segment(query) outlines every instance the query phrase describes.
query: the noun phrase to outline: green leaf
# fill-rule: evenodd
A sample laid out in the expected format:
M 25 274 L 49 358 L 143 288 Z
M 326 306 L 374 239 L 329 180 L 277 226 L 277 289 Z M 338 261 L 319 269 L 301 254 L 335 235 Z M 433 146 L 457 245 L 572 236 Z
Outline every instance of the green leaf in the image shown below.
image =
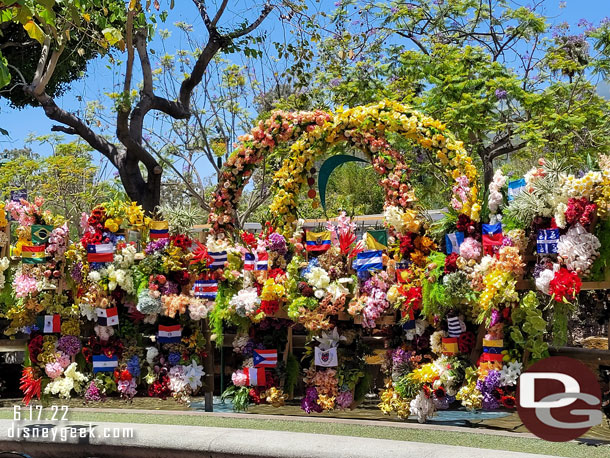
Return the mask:
M 110 45 L 111 46 L 113 46 L 118 42 L 123 39 L 121 32 L 117 29 L 113 27 L 109 27 L 102 30 L 104 37 Z
M 30 37 L 31 38 L 36 40 L 42 45 L 45 38 L 45 34 L 41 28 L 33 21 L 28 21 L 24 26 L 24 28 Z
M 1 88 L 9 84 L 11 80 L 11 76 L 8 67 L 8 63 L 6 59 L 2 54 L 0 50 L 0 88 Z

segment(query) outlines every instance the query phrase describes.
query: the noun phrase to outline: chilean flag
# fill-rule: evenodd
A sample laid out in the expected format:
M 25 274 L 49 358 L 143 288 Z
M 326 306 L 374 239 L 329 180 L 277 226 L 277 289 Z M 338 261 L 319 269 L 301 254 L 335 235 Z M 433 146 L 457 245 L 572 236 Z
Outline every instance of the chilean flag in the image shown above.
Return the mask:
M 268 270 L 268 253 L 266 252 L 259 252 L 258 254 L 257 252 L 256 263 L 256 270 Z
M 218 282 L 215 280 L 196 280 L 193 286 L 193 295 L 198 298 L 204 299 L 215 300 L 218 290 Z
M 114 247 L 112 243 L 108 243 L 104 244 L 89 244 L 87 247 L 87 260 L 89 263 L 98 262 L 112 262 L 114 258 Z
M 108 357 L 104 355 L 92 355 L 93 369 L 93 373 L 102 372 L 113 372 L 118 366 L 118 357 L 116 356 Z
M 247 385 L 252 386 L 266 386 L 265 372 L 265 368 L 254 368 L 244 367 L 243 371 L 247 378 Z
M 105 309 L 99 308 L 96 309 L 97 319 L 98 324 L 102 326 L 115 326 L 119 324 L 118 310 L 117 307 L 114 307 Z
M 275 367 L 277 364 L 277 350 L 265 350 L 253 349 L 253 360 L 255 368 L 266 367 Z
M 178 324 L 169 326 L 159 325 L 158 330 L 158 334 L 157 341 L 160 343 L 178 343 L 181 341 L 181 337 L 182 331 L 181 326 Z
M 256 258 L 254 254 L 250 253 L 245 253 L 244 256 L 244 270 L 247 271 L 253 271 L 255 267 L 256 262 Z

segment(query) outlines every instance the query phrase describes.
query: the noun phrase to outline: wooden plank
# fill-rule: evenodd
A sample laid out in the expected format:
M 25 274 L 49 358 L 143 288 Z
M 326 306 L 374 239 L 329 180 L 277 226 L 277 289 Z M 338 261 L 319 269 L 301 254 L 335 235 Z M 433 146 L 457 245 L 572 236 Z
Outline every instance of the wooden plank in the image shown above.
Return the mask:
M 549 347 L 549 353 L 553 356 L 562 356 L 571 357 L 583 361 L 607 365 L 610 365 L 610 351 L 597 349 L 592 349 L 576 347 Z
M 26 339 L 17 339 L 13 340 L 9 339 L 0 339 L 0 353 L 12 352 L 17 351 L 25 351 L 28 340 Z

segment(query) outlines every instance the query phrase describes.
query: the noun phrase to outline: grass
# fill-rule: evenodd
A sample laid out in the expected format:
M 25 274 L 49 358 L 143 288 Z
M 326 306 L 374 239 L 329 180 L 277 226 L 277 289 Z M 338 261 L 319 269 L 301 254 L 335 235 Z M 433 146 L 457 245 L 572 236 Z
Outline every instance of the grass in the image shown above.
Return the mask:
M 553 443 L 535 439 L 462 432 L 441 431 L 424 429 L 411 429 L 388 426 L 375 426 L 326 422 L 322 423 L 263 419 L 254 417 L 240 418 L 200 415 L 147 414 L 102 412 L 81 412 L 71 411 L 70 421 L 91 422 L 121 422 L 126 423 L 183 425 L 209 427 L 240 428 L 260 430 L 270 430 L 363 437 L 461 446 L 551 455 L 556 456 L 593 458 L 610 456 L 610 446 L 574 442 L 562 443 Z M 13 414 L 12 410 L 0 410 L 0 419 L 11 419 Z

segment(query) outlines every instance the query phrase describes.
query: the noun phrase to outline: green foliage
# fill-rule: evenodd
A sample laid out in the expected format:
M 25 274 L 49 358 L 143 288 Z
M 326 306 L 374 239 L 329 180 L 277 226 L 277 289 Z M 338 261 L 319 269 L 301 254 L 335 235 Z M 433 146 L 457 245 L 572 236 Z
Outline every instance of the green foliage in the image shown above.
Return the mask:
M 412 399 L 416 397 L 419 393 L 421 389 L 423 384 L 414 377 L 412 373 L 408 373 L 408 374 L 400 378 L 395 384 L 395 389 L 398 394 L 404 399 Z
M 591 267 L 591 271 L 589 279 L 592 281 L 602 281 L 605 279 L 608 268 L 608 263 L 610 259 L 610 220 L 606 219 L 601 219 L 597 224 L 595 228 L 595 233 L 601 244 L 601 246 L 599 250 L 600 254 Z
M 524 350 L 530 351 L 532 362 L 548 356 L 548 344 L 543 340 L 546 333 L 547 324 L 542 315 L 542 311 L 539 307 L 539 302 L 535 292 L 530 290 L 521 300 L 520 307 L 514 308 L 511 314 L 511 318 L 513 324 L 510 328 L 510 335 L 511 339 L 516 345 Z
M 170 232 L 173 234 L 191 234 L 194 226 L 205 222 L 206 216 L 200 207 L 193 206 L 182 203 L 173 204 L 165 203 L 160 206 L 159 210 L 164 219 L 168 221 Z
M 298 359 L 294 355 L 293 353 L 289 353 L 286 364 L 286 370 L 285 377 L 284 390 L 288 395 L 292 396 L 295 388 L 298 382 L 299 377 L 301 369 Z
M 246 411 L 248 407 L 250 402 L 249 393 L 249 388 L 244 386 L 245 387 L 238 387 L 231 385 L 222 393 L 221 397 L 221 401 L 225 402 L 228 398 L 232 401 L 233 409 L 238 412 Z
M 359 378 L 354 390 L 354 401 L 359 402 L 363 401 L 366 395 L 369 391 L 371 387 L 372 383 L 372 377 L 369 371 L 364 371 L 363 376 Z
M 427 316 L 441 313 L 450 301 L 450 299 L 446 293 L 445 288 L 441 279 L 444 271 L 445 254 L 438 252 L 432 252 L 429 257 L 430 263 L 436 266 L 430 269 L 429 275 L 422 280 L 422 313 Z

